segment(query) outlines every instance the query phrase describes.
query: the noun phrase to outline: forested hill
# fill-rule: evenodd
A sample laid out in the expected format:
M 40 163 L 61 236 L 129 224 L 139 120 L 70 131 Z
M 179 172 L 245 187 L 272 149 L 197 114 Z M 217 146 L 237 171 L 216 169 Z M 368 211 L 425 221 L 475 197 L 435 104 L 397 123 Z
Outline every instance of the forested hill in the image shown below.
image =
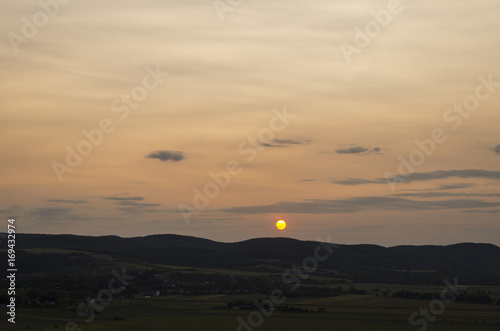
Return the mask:
M 295 264 L 300 265 L 305 258 L 313 256 L 317 242 L 296 240 L 287 238 L 261 238 L 232 243 L 222 243 L 200 238 L 168 234 L 129 238 L 123 238 L 116 236 L 103 236 L 99 237 L 68 235 L 17 234 L 17 250 L 46 249 L 60 249 L 109 255 L 121 259 L 138 259 L 146 262 L 169 265 L 203 268 L 215 268 L 256 270 L 268 268 L 283 269 L 289 268 Z M 320 269 L 334 271 L 351 276 L 352 280 L 368 282 L 404 282 L 427 283 L 440 282 L 446 277 L 458 277 L 463 281 L 480 284 L 500 284 L 500 247 L 490 244 L 461 243 L 447 246 L 397 246 L 388 248 L 375 245 L 341 245 L 325 244 L 333 248 L 333 254 L 325 261 L 320 263 Z

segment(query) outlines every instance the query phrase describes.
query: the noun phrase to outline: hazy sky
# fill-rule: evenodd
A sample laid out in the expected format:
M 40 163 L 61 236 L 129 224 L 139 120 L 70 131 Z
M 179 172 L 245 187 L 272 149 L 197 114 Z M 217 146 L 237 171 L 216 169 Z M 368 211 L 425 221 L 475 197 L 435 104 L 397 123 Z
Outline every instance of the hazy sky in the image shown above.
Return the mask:
M 463 1 L 360 1 L 234 0 L 217 2 L 217 10 L 211 0 L 67 1 L 42 0 L 46 13 L 37 1 L 3 0 L 0 5 L 0 29 L 4 37 L 0 45 L 1 175 L 0 215 L 5 219 L 15 215 L 19 232 L 134 236 L 161 233 L 194 235 L 222 241 L 234 241 L 257 237 L 283 236 L 310 240 L 329 234 L 338 243 L 413 244 L 447 244 L 461 242 L 488 242 L 500 245 L 500 33 L 500 2 L 489 0 Z M 178 206 L 198 208 L 186 222 Z M 280 218 L 287 220 L 288 228 L 280 232 L 273 225 Z M 232 172 L 225 177 L 220 172 L 228 169 Z M 218 181 L 209 173 L 219 173 Z

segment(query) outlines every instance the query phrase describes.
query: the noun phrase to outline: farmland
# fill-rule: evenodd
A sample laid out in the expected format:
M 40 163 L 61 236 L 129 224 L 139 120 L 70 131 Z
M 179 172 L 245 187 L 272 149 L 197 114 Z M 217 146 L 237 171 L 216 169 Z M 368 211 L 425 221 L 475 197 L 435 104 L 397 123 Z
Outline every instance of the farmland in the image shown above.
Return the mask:
M 247 321 L 251 311 L 227 309 L 227 303 L 236 301 L 249 302 L 260 299 L 266 299 L 265 295 L 254 294 L 250 295 L 161 296 L 154 298 L 115 299 L 98 314 L 92 322 L 87 325 L 75 311 L 66 311 L 58 309 L 20 309 L 18 317 L 20 322 L 16 329 L 26 326 L 37 327 L 43 330 L 64 330 L 63 326 L 72 321 L 78 323 L 81 330 L 146 330 L 207 331 L 236 330 L 238 326 L 238 316 Z M 310 328 L 317 330 L 338 330 L 342 331 L 373 330 L 418 330 L 418 327 L 412 327 L 408 321 L 410 314 L 417 311 L 419 307 L 429 306 L 429 301 L 407 299 L 369 295 L 345 295 L 336 297 L 316 298 L 288 298 L 283 305 L 309 311 L 292 312 L 274 311 L 270 317 L 264 318 L 262 324 L 256 330 L 306 330 Z M 497 330 L 500 326 L 500 305 L 483 305 L 459 303 L 453 303 L 446 306 L 444 313 L 437 317 L 433 323 L 429 323 L 429 330 L 486 330 Z

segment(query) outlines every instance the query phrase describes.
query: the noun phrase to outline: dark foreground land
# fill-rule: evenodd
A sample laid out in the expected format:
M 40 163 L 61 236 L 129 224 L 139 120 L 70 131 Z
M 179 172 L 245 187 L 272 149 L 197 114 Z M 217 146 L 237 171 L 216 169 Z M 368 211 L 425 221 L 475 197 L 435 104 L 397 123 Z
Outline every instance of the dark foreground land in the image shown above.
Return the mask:
M 243 311 L 214 308 L 236 300 L 252 301 L 260 297 L 266 298 L 262 295 L 209 295 L 205 296 L 169 296 L 145 299 L 117 299 L 108 306 L 88 325 L 73 311 L 65 311 L 57 309 L 23 309 L 19 311 L 17 330 L 26 325 L 34 329 L 51 330 L 64 330 L 64 325 L 74 320 L 82 330 L 151 330 L 206 331 L 237 330 L 239 324 L 237 316 L 247 320 L 251 312 L 257 310 Z M 314 312 L 292 312 L 276 311 L 268 318 L 264 318 L 260 326 L 252 329 L 257 330 L 324 330 L 355 331 L 368 330 L 381 331 L 418 330 L 420 326 L 411 326 L 408 321 L 409 316 L 421 306 L 428 307 L 430 301 L 379 297 L 368 295 L 344 295 L 344 296 L 321 298 L 295 298 L 287 300 L 287 306 Z M 488 306 L 473 304 L 455 303 L 447 306 L 445 312 L 429 325 L 428 330 L 455 330 L 459 331 L 474 330 L 500 330 L 500 306 Z
M 168 235 L 139 238 L 19 235 L 16 253 L 19 271 L 16 281 L 16 324 L 7 323 L 6 308 L 3 308 L 0 330 L 193 330 L 207 331 L 242 330 L 385 330 L 444 330 L 500 330 L 500 248 L 493 245 L 463 244 L 448 246 L 403 246 L 388 248 L 373 245 L 335 246 L 327 260 L 312 262 L 317 243 L 280 238 L 258 239 L 232 244 L 215 243 L 204 239 Z M 1 291 L 0 301 L 4 307 L 10 298 L 5 291 Z M 8 288 L 7 280 L 3 276 L 1 288 Z M 4 249 L 0 255 L 6 259 Z

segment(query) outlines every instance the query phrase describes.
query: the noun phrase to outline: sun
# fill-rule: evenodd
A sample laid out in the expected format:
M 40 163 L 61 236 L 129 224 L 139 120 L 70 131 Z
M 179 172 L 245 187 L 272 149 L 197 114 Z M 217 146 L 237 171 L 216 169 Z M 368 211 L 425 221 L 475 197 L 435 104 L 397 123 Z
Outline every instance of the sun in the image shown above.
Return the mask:
M 286 226 L 287 226 L 285 221 L 284 220 L 281 220 L 277 221 L 276 225 L 277 229 L 282 230 L 286 228 Z

